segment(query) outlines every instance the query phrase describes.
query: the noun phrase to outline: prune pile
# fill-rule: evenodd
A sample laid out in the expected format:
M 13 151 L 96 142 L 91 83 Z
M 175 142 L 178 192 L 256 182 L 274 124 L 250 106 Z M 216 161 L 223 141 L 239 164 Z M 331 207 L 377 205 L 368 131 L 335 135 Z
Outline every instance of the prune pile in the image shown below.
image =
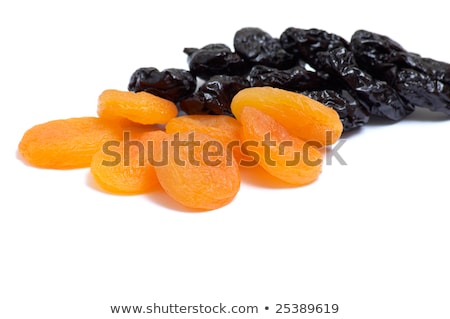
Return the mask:
M 276 39 L 260 28 L 248 27 L 237 31 L 233 38 L 234 50 L 222 43 L 209 44 L 201 48 L 185 48 L 189 70 L 171 69 L 160 71 L 154 68 L 142 68 L 135 71 L 131 77 L 128 89 L 133 92 L 146 91 L 177 103 L 178 108 L 188 114 L 212 114 L 231 115 L 230 104 L 235 94 L 246 87 L 256 87 L 269 86 L 288 90 L 304 94 L 336 110 L 346 131 L 360 127 L 367 123 L 372 116 L 395 121 L 399 121 L 413 112 L 416 107 L 423 107 L 450 115 L 450 64 L 423 57 L 417 54 L 409 52 L 396 42 L 386 36 L 363 30 L 356 31 L 349 42 L 338 35 L 317 29 L 288 28 Z M 197 78 L 204 82 L 197 86 Z

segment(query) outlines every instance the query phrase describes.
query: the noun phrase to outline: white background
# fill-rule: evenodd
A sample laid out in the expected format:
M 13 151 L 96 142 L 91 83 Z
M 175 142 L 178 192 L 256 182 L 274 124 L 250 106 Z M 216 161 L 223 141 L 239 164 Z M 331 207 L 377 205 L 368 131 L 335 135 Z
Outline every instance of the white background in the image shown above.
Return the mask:
M 200 305 L 258 305 L 258 315 L 140 315 L 149 318 L 369 318 L 450 318 L 450 286 L 448 182 L 450 178 L 448 138 L 450 123 L 448 116 L 421 110 L 399 123 L 391 124 L 375 121 L 358 131 L 344 136 L 346 141 L 339 151 L 347 166 L 334 161 L 325 167 L 318 181 L 307 187 L 287 189 L 258 173 L 243 171 L 241 191 L 229 206 L 207 213 L 190 213 L 161 193 L 133 197 L 108 195 L 92 187 L 88 170 L 56 171 L 31 168 L 16 158 L 17 146 L 24 132 L 33 125 L 55 119 L 96 115 L 97 96 L 105 89 L 126 89 L 130 75 L 135 69 L 145 66 L 187 68 L 183 47 L 199 47 L 216 41 L 232 45 L 233 33 L 241 27 L 257 26 L 278 37 L 289 26 L 324 29 L 349 39 L 355 30 L 364 29 L 388 35 L 410 50 L 449 63 L 448 12 L 439 1 L 432 0 L 416 5 L 410 2 L 376 1 L 348 3 L 344 1 L 166 1 L 3 1 L 0 5 L 0 79 L 1 127 L 0 300 L 0 318 L 133 318 L 139 315 L 112 315 L 110 305 Z M 277 303 L 338 303 L 341 309 L 337 315 L 310 316 L 275 313 Z

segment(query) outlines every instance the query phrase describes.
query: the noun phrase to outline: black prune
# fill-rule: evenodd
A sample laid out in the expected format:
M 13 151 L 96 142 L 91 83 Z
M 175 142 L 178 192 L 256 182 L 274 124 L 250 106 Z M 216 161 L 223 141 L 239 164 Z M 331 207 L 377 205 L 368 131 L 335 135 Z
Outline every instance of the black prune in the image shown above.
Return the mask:
M 195 91 L 197 83 L 196 79 L 189 71 L 181 69 L 171 68 L 160 71 L 156 68 L 152 67 L 138 68 L 131 76 L 128 86 L 128 90 L 134 92 L 144 91 L 172 101 L 177 102 L 190 95 Z
M 294 56 L 283 49 L 278 38 L 273 38 L 270 34 L 259 28 L 247 27 L 239 30 L 235 33 L 234 40 L 234 45 L 235 51 L 247 61 L 248 61 L 253 65 L 263 65 L 280 69 L 290 68 L 296 64 L 296 60 Z
M 338 113 L 343 125 L 344 131 L 351 131 L 364 125 L 370 120 L 370 116 L 367 110 L 363 107 L 360 104 L 348 91 L 344 90 L 339 91 L 329 90 L 322 90 L 318 91 L 308 91 L 301 93 L 325 105 L 334 109 Z
M 352 35 L 351 45 L 357 62 L 372 73 L 377 77 L 387 82 L 397 90 L 403 99 L 414 105 L 427 108 L 433 111 L 438 111 L 450 115 L 450 64 L 427 58 L 423 58 L 417 54 L 406 51 L 402 46 L 388 37 L 363 30 L 359 30 Z
M 190 71 L 196 76 L 205 80 L 215 75 L 243 75 L 249 70 L 250 66 L 241 56 L 231 50 L 227 45 L 218 43 L 219 44 L 209 44 L 199 49 L 193 48 L 185 48 L 184 51 L 188 56 L 188 63 Z
M 417 106 L 424 107 L 432 111 L 438 111 L 450 115 L 450 86 L 443 82 L 432 78 L 430 75 L 422 73 L 412 69 L 405 68 L 398 70 L 395 74 L 395 78 L 392 85 L 404 99 L 408 100 L 412 104 Z
M 261 65 L 255 65 L 250 71 L 247 76 L 250 86 L 270 86 L 287 90 L 295 91 L 316 90 L 323 88 L 325 85 L 325 79 L 321 78 L 316 72 L 310 71 L 301 66 L 296 66 L 290 69 L 282 70 Z
M 380 81 L 373 77 L 367 72 L 361 69 L 357 64 L 352 52 L 348 49 L 344 47 L 340 47 L 327 52 L 322 52 L 317 55 L 320 66 L 335 77 L 346 84 L 352 95 L 358 98 L 361 104 L 373 115 L 395 121 L 401 120 L 414 111 L 414 106 L 404 101 L 396 91 L 384 81 Z
M 239 76 L 218 75 L 212 77 L 200 86 L 197 91 L 179 103 L 180 109 L 188 114 L 203 114 L 224 115 L 228 115 L 232 116 L 231 107 L 232 98 L 241 90 L 249 86 L 248 81 L 245 79 Z
M 369 70 L 379 73 L 382 75 L 391 68 L 408 68 L 413 69 L 425 74 L 429 75 L 431 79 L 442 81 L 446 83 L 450 83 L 450 64 L 432 59 L 422 57 L 418 54 L 410 52 L 405 49 L 395 41 L 386 36 L 364 30 L 358 30 L 353 35 L 351 39 L 351 48 L 358 62 Z
M 288 52 L 294 54 L 297 58 L 301 58 L 312 66 L 312 67 L 317 69 L 318 62 L 317 59 L 317 54 L 320 52 L 327 52 L 336 48 L 344 47 L 349 48 L 350 46 L 348 42 L 343 38 L 335 34 L 326 32 L 326 31 L 314 28 L 310 29 L 304 29 L 289 27 L 280 35 L 280 42 L 283 48 Z

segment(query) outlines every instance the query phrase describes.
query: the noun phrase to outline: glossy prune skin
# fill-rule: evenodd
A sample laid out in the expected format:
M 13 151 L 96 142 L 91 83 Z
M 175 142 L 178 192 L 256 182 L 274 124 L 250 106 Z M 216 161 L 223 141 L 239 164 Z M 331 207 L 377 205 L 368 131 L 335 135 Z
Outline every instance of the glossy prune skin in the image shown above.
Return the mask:
M 327 52 L 318 53 L 319 66 L 324 69 L 346 85 L 348 90 L 354 95 L 370 114 L 376 116 L 394 121 L 403 119 L 414 111 L 414 106 L 404 101 L 394 88 L 384 81 L 378 80 L 359 67 L 351 51 L 344 47 L 340 47 Z
M 384 36 L 363 30 L 358 30 L 353 34 L 350 42 L 352 51 L 358 64 L 373 75 L 381 79 L 386 80 L 386 74 L 391 71 L 392 68 L 396 68 L 401 62 L 402 58 L 400 56 L 401 54 L 406 52 L 401 45 L 389 38 Z
M 325 79 L 321 78 L 316 72 L 310 71 L 301 66 L 296 66 L 290 69 L 282 70 L 261 65 L 257 65 L 251 69 L 247 76 L 250 86 L 270 86 L 287 90 L 295 91 L 316 90 L 325 87 Z
M 249 70 L 250 66 L 241 56 L 234 52 L 225 44 L 218 43 L 216 44 L 209 44 L 199 49 L 193 48 L 185 48 L 184 51 L 188 56 L 188 63 L 191 73 L 200 78 L 206 80 L 215 75 L 242 75 Z
M 296 65 L 296 60 L 294 56 L 284 50 L 280 43 L 279 39 L 273 37 L 265 31 L 259 28 L 247 27 L 239 30 L 235 33 L 233 43 L 236 52 L 252 65 L 263 65 L 280 69 L 286 69 Z
M 450 115 L 450 64 L 427 58 L 423 58 L 417 54 L 406 51 L 402 46 L 388 37 L 363 30 L 359 30 L 352 35 L 351 46 L 357 61 L 361 65 L 377 77 L 387 82 L 398 91 L 404 100 L 413 105 L 427 108 L 433 111 L 438 111 Z
M 399 94 L 410 103 L 417 106 L 424 107 L 432 111 L 441 112 L 450 115 L 450 86 L 438 80 L 432 78 L 430 75 L 419 72 L 413 69 L 406 68 L 398 70 L 392 84 Z
M 224 115 L 228 115 L 232 116 L 231 107 L 231 102 L 234 96 L 242 89 L 249 87 L 248 81 L 244 78 L 239 76 L 218 75 L 212 77 L 200 86 L 197 91 L 179 103 L 180 109 L 188 114 L 201 114 Z
M 128 86 L 128 90 L 134 92 L 139 92 L 144 91 L 172 101 L 177 102 L 183 99 L 191 94 L 195 91 L 197 83 L 196 79 L 189 71 L 181 69 L 171 68 L 160 71 L 156 68 L 152 67 L 138 68 L 131 76 Z
M 322 90 L 318 91 L 306 91 L 301 93 L 325 105 L 334 109 L 338 114 L 343 125 L 344 131 L 351 131 L 364 125 L 370 120 L 370 116 L 367 110 L 363 107 L 361 105 L 356 98 L 351 95 L 349 91 L 343 90 L 339 91 L 329 90 Z
M 280 37 L 280 42 L 282 46 L 287 52 L 291 53 L 297 57 L 302 59 L 311 65 L 312 67 L 317 69 L 317 54 L 320 52 L 327 52 L 336 48 L 342 47 L 346 48 L 350 47 L 349 43 L 343 38 L 335 34 L 327 32 L 323 30 L 313 28 L 311 29 L 303 29 L 291 27 L 283 32 Z
M 391 68 L 406 68 L 413 69 L 419 72 L 429 75 L 431 79 L 439 80 L 450 84 L 450 64 L 432 59 L 428 58 L 424 58 L 417 54 L 407 51 L 399 44 L 390 38 L 386 36 L 364 30 L 358 30 L 353 35 L 351 39 L 351 48 L 356 58 L 357 62 L 369 70 L 382 76 L 387 72 L 391 71 Z

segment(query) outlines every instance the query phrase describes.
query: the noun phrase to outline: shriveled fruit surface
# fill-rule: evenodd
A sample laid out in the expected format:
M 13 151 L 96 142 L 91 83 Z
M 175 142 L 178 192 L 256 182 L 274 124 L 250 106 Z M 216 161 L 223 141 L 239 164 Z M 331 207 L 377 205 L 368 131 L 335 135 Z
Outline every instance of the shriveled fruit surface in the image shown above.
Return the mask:
M 209 210 L 219 208 L 231 202 L 237 193 L 240 187 L 240 177 L 239 166 L 233 157 L 228 161 L 225 155 L 222 143 L 208 135 L 198 132 L 185 132 L 172 134 L 166 139 L 168 150 L 164 156 L 167 156 L 167 165 L 159 165 L 155 166 L 156 172 L 161 185 L 168 195 L 180 203 L 187 207 L 204 210 Z
M 343 129 L 342 123 L 336 111 L 304 95 L 297 93 L 281 89 L 269 87 L 254 87 L 244 89 L 237 93 L 234 97 L 231 104 L 232 111 L 238 120 L 241 118 L 241 113 L 244 107 L 250 106 L 260 110 L 274 118 L 277 121 L 283 124 L 290 134 L 306 141 L 314 141 L 324 145 L 329 145 L 335 143 L 342 133 Z
M 171 119 L 166 126 L 166 133 L 186 132 L 193 131 L 204 133 L 222 142 L 225 150 L 230 155 L 234 155 L 238 161 L 242 157 L 240 153 L 240 145 L 242 126 L 236 119 L 225 115 L 187 115 Z
M 92 157 L 102 146 L 106 142 L 110 140 L 117 140 L 118 136 L 118 131 L 117 126 L 111 124 L 111 122 L 95 117 L 78 117 L 51 121 L 37 125 L 26 131 L 19 144 L 18 151 L 25 161 L 34 166 L 44 168 L 61 169 L 65 169 L 89 167 Z
M 161 142 L 167 135 L 165 132 L 156 130 L 144 133 L 140 135 L 139 139 L 117 141 L 104 145 L 93 157 L 91 164 L 91 173 L 98 185 L 103 189 L 109 192 L 119 194 L 140 194 L 152 191 L 157 188 L 159 184 L 155 170 L 150 159 L 153 155 L 153 150 L 158 149 Z
M 281 124 L 268 115 L 259 110 L 252 107 L 244 107 L 240 114 L 240 119 L 243 126 L 243 137 L 245 141 L 251 141 L 256 146 L 252 149 L 258 154 L 258 163 L 270 174 L 288 183 L 299 186 L 311 183 L 317 179 L 322 169 L 322 153 L 314 147 L 314 143 L 304 141 L 291 135 Z
M 229 116 L 223 115 L 218 115 L 214 116 L 208 115 L 187 115 L 171 119 L 166 126 L 166 132 L 170 134 L 170 133 L 194 131 L 201 132 L 227 143 L 234 140 L 239 140 L 240 136 L 241 124 L 235 119 Z
M 146 92 L 137 92 L 139 93 L 115 90 L 105 90 L 100 95 L 98 101 L 98 107 L 97 112 L 100 117 L 108 119 L 116 119 L 125 118 L 137 123 L 144 124 L 165 124 L 172 118 L 178 115 L 178 111 L 176 105 L 171 101 Z

